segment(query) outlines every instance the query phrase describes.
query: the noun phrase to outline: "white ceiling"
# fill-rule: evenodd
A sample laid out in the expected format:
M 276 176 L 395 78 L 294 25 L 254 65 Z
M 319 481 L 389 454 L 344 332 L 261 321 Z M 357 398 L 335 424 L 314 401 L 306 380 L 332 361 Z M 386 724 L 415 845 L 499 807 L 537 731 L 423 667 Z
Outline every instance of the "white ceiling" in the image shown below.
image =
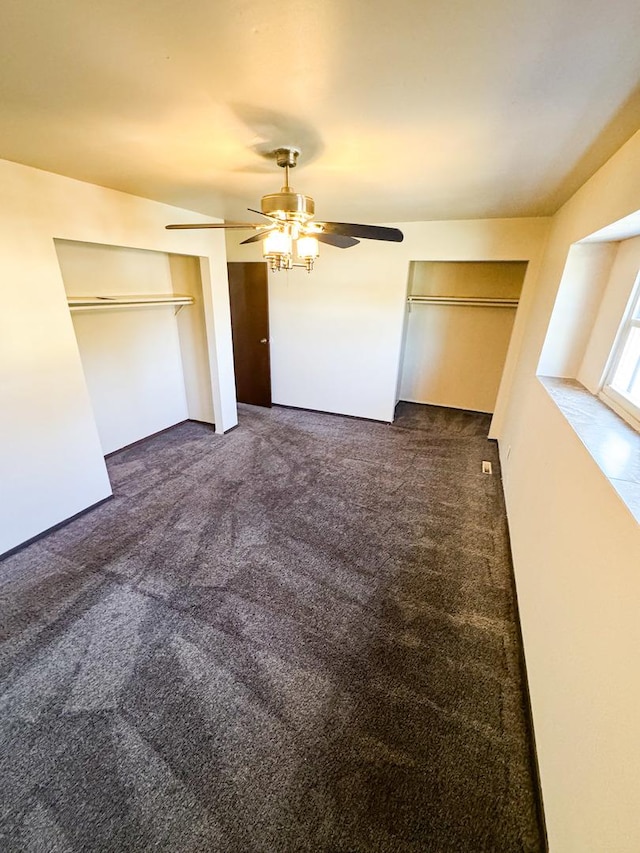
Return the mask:
M 549 215 L 640 126 L 640 2 L 634 0 L 338 0 L 84 0 L 3 0 L 0 34 L 0 157 L 214 215 L 237 217 L 282 183 L 278 168 L 255 153 L 286 143 L 304 149 L 292 182 L 297 190 L 314 196 L 320 218 L 369 222 Z

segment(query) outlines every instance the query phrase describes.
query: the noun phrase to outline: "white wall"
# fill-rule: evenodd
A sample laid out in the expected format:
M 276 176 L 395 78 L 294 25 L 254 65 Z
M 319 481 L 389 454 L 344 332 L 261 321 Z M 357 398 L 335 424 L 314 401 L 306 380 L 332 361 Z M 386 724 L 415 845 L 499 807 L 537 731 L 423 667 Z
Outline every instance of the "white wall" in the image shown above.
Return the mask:
M 3 307 L 0 316 L 0 505 L 0 554 L 108 496 L 111 492 L 83 373 L 54 243 L 54 238 L 196 255 L 202 258 L 205 309 L 211 334 L 208 344 L 215 369 L 214 402 L 216 429 L 221 432 L 236 424 L 236 415 L 224 237 L 210 231 L 168 232 L 163 226 L 170 222 L 202 221 L 200 215 L 0 160 L 0 287 Z
M 151 308 L 92 312 L 74 314 L 73 323 L 84 373 L 103 452 L 107 454 L 187 419 L 188 415 L 178 333 L 171 308 Z
M 197 258 L 181 255 L 169 255 L 168 259 L 172 286 L 174 293 L 194 296 L 194 304 L 179 311 L 176 318 L 179 337 L 181 358 L 187 409 L 189 418 L 207 423 L 215 423 L 212 387 L 212 369 L 209 356 L 205 307 L 203 297 L 200 265 Z
M 512 388 L 502 390 L 497 404 L 503 414 L 495 427 L 499 441 L 548 832 L 552 853 L 632 853 L 640 849 L 640 729 L 638 710 L 640 702 L 640 528 L 535 376 L 571 244 L 640 208 L 640 137 L 637 133 L 555 216 L 539 278 L 520 306 L 521 342 L 512 373 Z M 597 300 L 589 299 L 589 323 L 597 312 Z
M 483 412 L 493 412 L 508 348 L 516 312 L 515 308 L 425 305 L 415 304 L 410 307 L 402 363 L 402 374 L 399 398 L 406 401 L 431 404 Z
M 403 346 L 399 399 L 415 402 L 493 413 L 517 308 L 415 302 L 407 306 L 407 318 Z M 519 299 L 526 270 L 525 263 L 485 262 L 480 263 L 420 262 L 411 264 L 409 294 L 419 296 Z
M 82 364 L 103 451 L 107 454 L 186 419 L 188 415 L 180 337 L 173 306 L 151 306 L 145 308 L 115 309 L 71 313 Z M 132 294 L 173 294 L 173 285 L 168 254 L 159 252 L 56 240 L 56 248 L 67 296 L 112 296 Z M 189 305 L 189 312 L 197 308 Z
M 609 355 L 615 342 L 620 322 L 620 317 L 624 314 L 634 285 L 640 272 L 640 236 L 617 243 L 609 244 L 615 250 L 609 276 L 604 287 L 598 311 L 584 349 L 584 354 L 577 373 L 578 380 L 594 394 L 600 390 L 609 361 Z
M 554 218 L 549 236 L 545 220 L 423 223 L 401 224 L 407 239 L 399 245 L 364 244 L 346 251 L 324 249 L 314 274 L 270 275 L 273 370 L 277 402 L 388 419 L 395 391 L 393 367 L 399 353 L 409 260 L 530 259 L 492 424 L 492 433 L 499 441 L 551 853 L 631 853 L 640 849 L 640 811 L 636 805 L 640 781 L 640 617 L 640 528 L 537 379 L 536 371 L 572 243 L 640 209 L 640 133 L 594 176 Z M 590 334 L 581 321 L 595 322 L 599 309 L 599 296 L 611 257 L 600 256 L 600 273 L 569 299 L 569 325 L 555 327 L 553 369 L 578 370 Z M 235 260 L 257 259 L 259 250 L 238 246 L 237 235 L 228 235 L 228 253 Z
M 309 275 L 303 270 L 269 274 L 270 334 L 273 402 L 282 404 L 392 421 L 396 402 L 409 270 L 411 260 L 520 260 L 529 261 L 524 287 L 536 277 L 549 221 L 545 219 L 525 219 L 410 223 L 398 224 L 406 236 L 402 244 L 366 241 L 346 251 L 323 245 L 314 271 Z M 229 261 L 260 260 L 260 245 L 241 246 L 237 233 L 226 236 Z
M 595 243 L 576 244 L 570 247 L 537 371 L 542 375 L 575 378 L 606 286 L 617 249 L 617 243 Z
M 537 380 L 536 371 L 571 244 L 640 208 L 640 133 L 626 144 L 556 215 L 543 258 L 547 220 L 410 223 L 402 226 L 407 239 L 401 245 L 366 243 L 346 251 L 323 248 L 316 272 L 270 276 L 272 358 L 275 402 L 390 420 L 395 396 L 409 260 L 530 259 L 493 422 L 499 440 L 548 829 L 552 853 L 635 853 L 640 847 L 640 734 L 637 715 L 640 704 L 640 528 Z M 1 376 L 0 463 L 3 513 L 0 552 L 108 495 L 109 489 L 53 243 L 55 237 L 202 255 L 206 283 L 204 296 L 219 376 L 215 405 L 217 428 L 232 426 L 235 416 L 224 251 L 211 232 L 164 232 L 165 221 L 187 221 L 196 215 L 9 163 L 0 163 L 0 286 L 4 294 L 0 322 Z M 232 260 L 256 260 L 256 249 L 237 246 L 237 236 L 229 236 Z

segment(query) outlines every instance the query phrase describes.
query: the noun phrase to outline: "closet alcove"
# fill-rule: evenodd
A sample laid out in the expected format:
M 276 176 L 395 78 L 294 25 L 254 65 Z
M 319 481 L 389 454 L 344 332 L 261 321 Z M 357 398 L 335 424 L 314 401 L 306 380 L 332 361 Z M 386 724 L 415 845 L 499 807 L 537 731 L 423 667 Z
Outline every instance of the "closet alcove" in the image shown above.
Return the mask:
M 409 270 L 408 292 L 398 396 L 400 400 L 493 413 L 527 265 L 527 261 L 412 261 Z
M 214 424 L 212 378 L 199 258 L 134 248 L 61 240 L 56 240 L 55 245 L 89 394 L 104 455 L 188 419 Z

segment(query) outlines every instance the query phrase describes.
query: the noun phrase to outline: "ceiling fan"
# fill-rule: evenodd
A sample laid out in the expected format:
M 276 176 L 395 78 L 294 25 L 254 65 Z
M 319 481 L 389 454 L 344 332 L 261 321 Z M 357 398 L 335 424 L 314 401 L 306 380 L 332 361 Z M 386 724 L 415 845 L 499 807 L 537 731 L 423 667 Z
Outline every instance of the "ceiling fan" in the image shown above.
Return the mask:
M 272 271 L 302 267 L 310 272 L 319 253 L 319 242 L 340 248 L 348 248 L 358 244 L 361 238 L 395 242 L 402 242 L 403 233 L 397 228 L 361 224 L 314 221 L 315 204 L 312 198 L 296 192 L 289 185 L 289 169 L 295 168 L 300 150 L 292 147 L 281 147 L 272 153 L 278 165 L 285 169 L 285 183 L 279 192 L 263 196 L 261 200 L 261 211 L 248 209 L 266 218 L 267 223 L 247 223 L 235 222 L 167 225 L 166 229 L 252 229 L 258 232 L 242 242 L 242 244 L 263 241 L 263 254 Z M 298 262 L 294 264 L 293 255 L 294 242 Z

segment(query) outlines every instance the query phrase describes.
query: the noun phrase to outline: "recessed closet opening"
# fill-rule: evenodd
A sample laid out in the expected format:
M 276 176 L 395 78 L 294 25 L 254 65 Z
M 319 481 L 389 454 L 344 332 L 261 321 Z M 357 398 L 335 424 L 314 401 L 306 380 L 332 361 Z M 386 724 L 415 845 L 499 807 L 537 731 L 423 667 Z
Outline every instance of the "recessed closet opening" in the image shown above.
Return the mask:
M 212 378 L 199 258 L 133 248 L 60 240 L 55 240 L 56 248 L 86 381 L 104 455 L 188 419 L 214 424 Z
M 398 396 L 400 400 L 492 413 L 494 409 L 527 265 L 526 261 L 412 261 L 410 265 L 408 291 Z

